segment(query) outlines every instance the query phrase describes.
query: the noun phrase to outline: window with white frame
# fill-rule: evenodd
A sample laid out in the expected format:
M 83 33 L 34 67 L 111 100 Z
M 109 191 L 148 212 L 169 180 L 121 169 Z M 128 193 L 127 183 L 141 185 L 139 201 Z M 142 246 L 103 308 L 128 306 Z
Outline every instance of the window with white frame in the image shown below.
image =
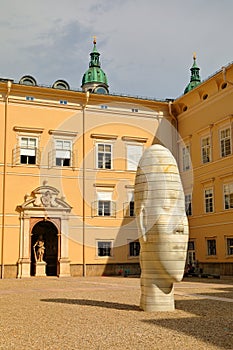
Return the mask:
M 215 256 L 216 254 L 216 239 L 207 239 L 207 255 L 210 256 Z
M 55 162 L 56 166 L 71 166 L 71 160 L 72 144 L 71 140 L 56 139 L 55 142 Z
M 135 257 L 139 256 L 140 250 L 140 245 L 139 241 L 133 241 L 129 243 L 129 256 L 131 257 Z
M 112 216 L 113 211 L 112 192 L 108 191 L 105 191 L 101 192 L 97 192 L 97 215 L 100 216 Z
M 233 208 L 233 183 L 229 183 L 231 184 L 225 184 L 224 187 L 224 209 L 229 209 Z
M 188 244 L 187 258 L 187 262 L 189 265 L 193 265 L 194 264 L 196 259 L 195 248 L 195 242 L 193 241 L 189 241 Z
M 220 141 L 221 157 L 225 157 L 231 154 L 231 131 L 230 127 L 225 129 L 220 130 Z
M 202 161 L 203 165 L 205 163 L 207 163 L 211 161 L 211 151 L 210 138 L 208 135 L 207 137 L 203 137 L 201 141 L 201 147 Z
M 124 202 L 124 216 L 128 217 L 132 217 L 135 216 L 134 207 L 134 191 L 128 191 L 128 200 L 125 204 Z
M 186 213 L 189 217 L 190 216 L 192 215 L 192 198 L 191 194 L 186 194 L 185 197 L 185 207 Z
M 96 156 L 97 160 L 97 164 L 96 165 L 98 169 L 112 169 L 112 144 L 102 143 L 97 143 L 96 146 L 96 152 L 97 152 Z
M 213 199 L 214 201 L 213 194 L 213 188 L 209 188 L 204 190 L 205 202 L 205 212 L 208 213 L 213 212 Z
M 20 163 L 23 164 L 37 164 L 37 152 L 38 142 L 38 138 L 34 137 L 31 137 L 24 136 L 20 137 Z
M 191 168 L 190 153 L 190 146 L 188 145 L 182 148 L 182 157 L 183 171 L 187 171 Z
M 126 145 L 127 159 L 127 170 L 131 170 L 136 171 L 140 159 L 143 153 L 143 145 L 138 145 L 128 144 Z
M 233 255 L 233 238 L 227 238 L 227 255 Z
M 97 241 L 97 251 L 98 257 L 108 257 L 112 256 L 112 241 Z

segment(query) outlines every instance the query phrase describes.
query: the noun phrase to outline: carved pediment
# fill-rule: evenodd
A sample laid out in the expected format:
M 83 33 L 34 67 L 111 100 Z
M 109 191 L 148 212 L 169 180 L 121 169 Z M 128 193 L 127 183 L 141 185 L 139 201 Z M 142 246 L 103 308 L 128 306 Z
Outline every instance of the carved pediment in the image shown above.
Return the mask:
M 43 185 L 38 187 L 34 190 L 32 191 L 30 195 L 25 195 L 24 200 L 25 198 L 24 203 L 18 206 L 17 207 L 17 211 L 31 210 L 35 209 L 40 210 L 38 209 L 45 210 L 56 210 L 60 211 L 61 210 L 70 212 L 69 211 L 73 208 L 66 202 L 64 197 L 59 197 L 59 191 L 55 188 L 44 183 Z

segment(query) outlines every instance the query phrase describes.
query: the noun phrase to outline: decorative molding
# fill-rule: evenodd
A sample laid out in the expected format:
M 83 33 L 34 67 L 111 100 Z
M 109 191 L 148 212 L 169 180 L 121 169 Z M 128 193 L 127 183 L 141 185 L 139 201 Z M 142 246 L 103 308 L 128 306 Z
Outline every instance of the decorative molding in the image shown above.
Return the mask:
M 77 136 L 78 132 L 69 131 L 59 130 L 51 130 L 51 129 L 47 132 L 51 135 L 60 136 L 70 137 L 74 137 L 73 138 Z
M 91 138 L 100 139 L 112 140 L 116 140 L 118 137 L 117 135 L 113 135 L 101 134 L 91 134 Z
M 43 133 L 44 129 L 42 128 L 37 128 L 27 127 L 15 126 L 14 125 L 13 130 L 17 132 L 32 133 L 40 134 Z
M 108 188 L 114 188 L 115 186 L 115 184 L 103 184 L 97 183 L 92 185 L 95 187 Z
M 130 136 L 123 136 L 122 139 L 124 141 L 137 142 L 142 143 L 146 143 L 148 139 L 149 138 L 145 138 Z

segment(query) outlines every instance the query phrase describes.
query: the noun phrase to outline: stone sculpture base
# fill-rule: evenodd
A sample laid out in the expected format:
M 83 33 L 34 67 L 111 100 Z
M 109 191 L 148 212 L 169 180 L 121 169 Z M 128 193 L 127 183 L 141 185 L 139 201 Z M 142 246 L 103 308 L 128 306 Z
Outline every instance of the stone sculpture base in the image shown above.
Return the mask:
M 174 300 L 174 287 L 173 285 L 166 288 L 160 289 L 157 285 L 153 284 L 154 285 L 147 285 L 141 286 L 141 290 L 140 309 L 141 309 L 147 312 L 164 311 L 172 311 L 175 309 Z
M 46 275 L 46 264 L 47 266 L 46 262 L 42 261 L 43 262 L 36 262 L 35 265 L 35 276 L 38 277 L 45 277 Z

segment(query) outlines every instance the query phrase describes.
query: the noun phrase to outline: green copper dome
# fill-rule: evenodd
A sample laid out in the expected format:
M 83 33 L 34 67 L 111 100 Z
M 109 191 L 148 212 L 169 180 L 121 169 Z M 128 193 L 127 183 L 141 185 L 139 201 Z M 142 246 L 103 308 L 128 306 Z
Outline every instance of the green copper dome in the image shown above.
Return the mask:
M 82 80 L 82 84 L 81 86 L 84 91 L 88 91 L 100 93 L 108 93 L 108 84 L 106 75 L 102 69 L 101 68 L 99 57 L 100 55 L 96 47 L 96 42 L 95 38 L 93 42 L 94 46 L 92 51 L 90 54 L 91 60 L 90 58 L 89 68 L 84 74 Z
M 197 66 L 196 61 L 196 56 L 194 53 L 193 58 L 194 61 L 193 64 L 190 70 L 191 70 L 191 73 L 190 82 L 187 86 L 184 91 L 184 95 L 185 94 L 193 89 L 198 85 L 201 83 L 201 79 L 199 74 L 200 68 Z

